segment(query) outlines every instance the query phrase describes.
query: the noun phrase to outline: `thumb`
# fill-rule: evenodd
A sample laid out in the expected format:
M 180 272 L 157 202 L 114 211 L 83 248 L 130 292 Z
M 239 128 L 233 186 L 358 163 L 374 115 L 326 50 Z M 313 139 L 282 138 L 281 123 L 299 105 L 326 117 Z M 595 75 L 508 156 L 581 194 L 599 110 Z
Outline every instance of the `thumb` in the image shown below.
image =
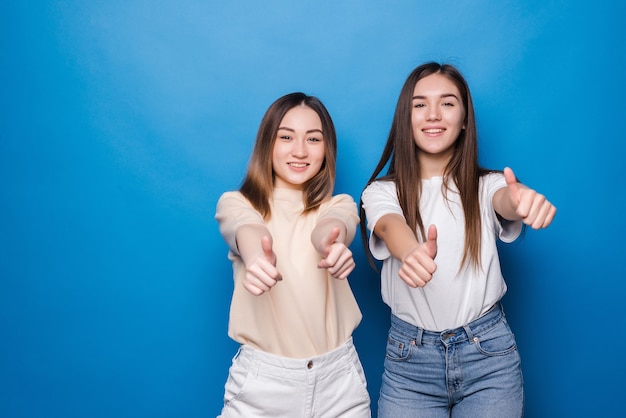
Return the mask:
M 325 238 L 321 240 L 320 247 L 321 253 L 325 256 L 327 256 L 330 250 L 330 246 L 334 243 L 335 243 L 340 234 L 340 230 L 338 227 L 334 227 Z
M 261 240 L 261 244 L 263 252 L 268 261 L 272 262 L 273 264 L 274 260 L 274 253 L 272 247 L 272 243 L 269 237 L 267 236 L 263 236 Z
M 427 254 L 433 259 L 437 256 L 437 229 L 434 224 L 430 225 L 427 233 L 426 250 Z
M 516 204 L 520 202 L 520 189 L 519 184 L 515 175 L 512 169 L 507 166 L 504 170 L 504 175 L 512 202 Z

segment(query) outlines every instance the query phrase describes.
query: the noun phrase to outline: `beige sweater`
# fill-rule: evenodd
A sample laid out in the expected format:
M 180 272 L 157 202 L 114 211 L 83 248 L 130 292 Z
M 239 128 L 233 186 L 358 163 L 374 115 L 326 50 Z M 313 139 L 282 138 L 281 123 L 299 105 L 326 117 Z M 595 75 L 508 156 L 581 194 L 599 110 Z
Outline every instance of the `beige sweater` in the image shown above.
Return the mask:
M 334 279 L 323 269 L 318 269 L 317 264 L 321 258 L 311 243 L 311 233 L 319 220 L 329 217 L 342 220 L 347 226 L 346 246 L 354 239 L 358 217 L 355 203 L 351 196 L 343 194 L 335 196 L 316 211 L 303 215 L 302 192 L 286 189 L 275 189 L 271 203 L 272 218 L 266 223 L 240 192 L 227 192 L 222 195 L 217 204 L 216 218 L 222 235 L 230 249 L 228 257 L 233 262 L 234 288 L 230 311 L 229 336 L 238 342 L 272 354 L 293 358 L 304 358 L 325 353 L 343 344 L 351 335 L 360 322 L 362 316 L 347 280 Z M 251 223 L 265 224 L 273 237 L 273 249 L 277 257 L 277 268 L 284 278 L 267 292 L 259 296 L 252 295 L 241 285 L 246 270 L 236 246 L 235 236 L 238 226 Z

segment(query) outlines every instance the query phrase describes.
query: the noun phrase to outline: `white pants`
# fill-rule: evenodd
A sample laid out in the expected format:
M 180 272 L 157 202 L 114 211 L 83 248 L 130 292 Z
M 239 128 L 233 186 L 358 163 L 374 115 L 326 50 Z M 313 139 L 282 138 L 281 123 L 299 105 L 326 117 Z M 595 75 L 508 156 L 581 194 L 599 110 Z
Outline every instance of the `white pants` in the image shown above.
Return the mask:
M 225 387 L 224 406 L 220 417 L 225 418 L 283 417 L 288 418 L 333 418 L 340 417 L 371 418 L 370 400 L 366 385 L 365 375 L 351 338 L 345 344 L 326 354 L 306 359 L 294 359 L 277 356 L 256 350 L 245 345 L 241 346 L 233 361 Z

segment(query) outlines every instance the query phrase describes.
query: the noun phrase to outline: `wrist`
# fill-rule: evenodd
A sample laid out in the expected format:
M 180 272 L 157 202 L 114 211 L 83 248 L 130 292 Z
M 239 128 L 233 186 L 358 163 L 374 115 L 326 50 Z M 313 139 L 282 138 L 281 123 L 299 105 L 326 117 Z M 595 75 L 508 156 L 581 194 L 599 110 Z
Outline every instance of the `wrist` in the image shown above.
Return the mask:
M 411 247 L 410 248 L 409 250 L 404 253 L 400 259 L 401 262 L 404 263 L 406 259 L 419 249 L 420 245 L 419 243 Z

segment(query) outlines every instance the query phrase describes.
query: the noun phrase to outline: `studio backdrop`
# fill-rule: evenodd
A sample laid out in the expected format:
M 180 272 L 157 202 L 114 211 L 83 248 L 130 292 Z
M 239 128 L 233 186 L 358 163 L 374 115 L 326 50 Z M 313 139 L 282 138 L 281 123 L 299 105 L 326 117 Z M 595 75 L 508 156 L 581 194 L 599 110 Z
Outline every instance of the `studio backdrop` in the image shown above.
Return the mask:
M 522 181 L 546 195 L 559 209 L 552 227 L 527 233 L 515 243 L 501 246 L 502 267 L 509 289 L 503 303 L 522 355 L 527 417 L 611 417 L 622 396 L 625 365 L 621 327 L 625 303 L 623 157 L 626 149 L 623 125 L 625 86 L 624 9 L 623 2 L 571 0 L 459 1 L 392 0 L 299 1 L 117 0 L 104 2 L 7 0 L 0 4 L 0 415 L 8 418 L 215 417 L 222 408 L 224 385 L 237 344 L 227 337 L 228 312 L 233 283 L 231 266 L 214 218 L 217 199 L 225 191 L 239 188 L 262 116 L 272 100 L 298 90 L 319 97 L 327 106 L 337 127 L 339 147 L 336 191 L 358 198 L 383 149 L 400 89 L 411 69 L 427 60 L 452 63 L 462 71 L 470 84 L 477 114 L 481 165 L 498 170 L 510 165 Z M 364 317 L 354 339 L 365 369 L 375 417 L 390 313 L 381 300 L 378 274 L 369 266 L 359 236 L 351 245 L 358 266 L 349 279 Z

